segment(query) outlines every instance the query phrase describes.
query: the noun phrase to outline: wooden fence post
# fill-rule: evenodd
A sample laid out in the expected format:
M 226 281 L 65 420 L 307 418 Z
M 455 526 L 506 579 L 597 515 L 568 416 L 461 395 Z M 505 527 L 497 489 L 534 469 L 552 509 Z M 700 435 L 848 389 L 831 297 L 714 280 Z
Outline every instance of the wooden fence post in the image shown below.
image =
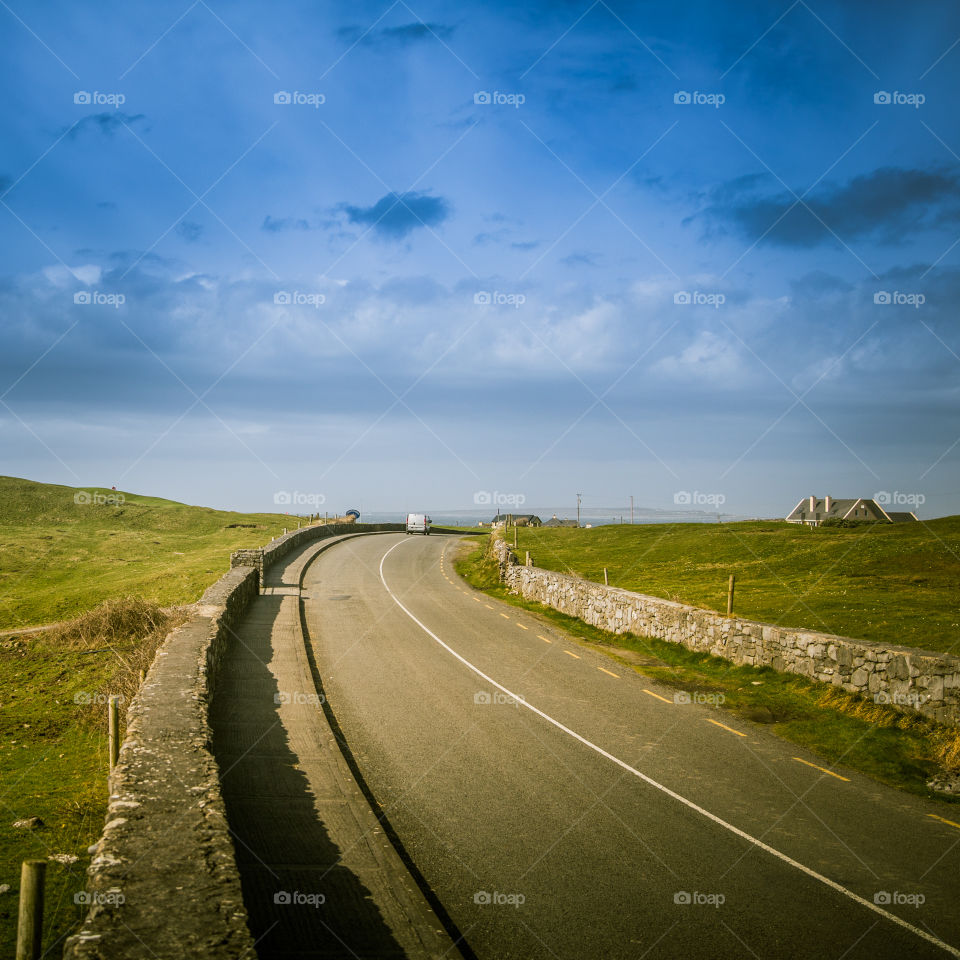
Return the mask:
M 728 587 L 727 610 L 727 616 L 733 616 L 735 581 L 735 575 L 731 574 L 729 577 Z
M 604 580 L 604 584 L 608 586 L 609 585 L 608 576 L 608 572 L 606 567 L 604 567 L 603 570 Z
M 41 957 L 42 929 L 44 901 L 44 884 L 46 861 L 40 860 L 29 860 L 22 863 L 16 947 L 16 960 L 37 960 Z
M 118 713 L 119 697 L 110 695 L 108 703 L 108 733 L 109 767 L 112 771 L 118 760 L 120 744 L 119 731 L 119 717 Z

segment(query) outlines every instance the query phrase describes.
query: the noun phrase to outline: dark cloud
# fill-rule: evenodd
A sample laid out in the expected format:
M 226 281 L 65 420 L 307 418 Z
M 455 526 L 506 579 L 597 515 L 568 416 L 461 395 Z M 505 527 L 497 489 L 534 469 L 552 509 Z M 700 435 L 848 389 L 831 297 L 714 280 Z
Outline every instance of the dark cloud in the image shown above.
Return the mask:
M 560 259 L 560 263 L 569 266 L 584 266 L 595 267 L 599 266 L 598 255 L 587 252 L 574 252 Z
M 307 220 L 300 218 L 274 218 L 267 214 L 260 229 L 269 232 L 280 232 L 288 230 L 310 230 L 311 228 Z
M 821 244 L 871 235 L 877 242 L 891 244 L 899 242 L 907 230 L 914 232 L 920 227 L 955 225 L 960 219 L 960 177 L 947 171 L 885 167 L 853 178 L 844 184 L 825 184 L 815 189 L 800 204 L 788 191 L 767 192 L 776 184 L 772 177 L 762 174 L 744 176 L 720 185 L 709 194 L 706 208 L 685 223 L 700 219 L 706 222 L 707 233 L 733 230 L 750 239 L 763 238 L 760 243 L 788 247 L 812 248 Z
M 180 237 L 188 242 L 196 242 L 200 237 L 203 231 L 202 225 L 196 222 L 184 220 L 179 223 L 176 228 L 176 232 Z
M 435 23 L 418 22 L 398 26 L 366 31 L 356 26 L 344 27 L 337 31 L 340 38 L 349 42 L 369 47 L 390 45 L 406 47 L 425 40 L 438 39 L 448 39 L 454 33 L 454 27 Z
M 111 111 L 87 115 L 67 130 L 68 139 L 74 140 L 82 133 L 89 130 L 111 137 L 116 131 L 125 126 L 130 126 L 146 119 L 144 114 L 129 115 L 120 111 Z
M 408 192 L 400 194 L 388 193 L 369 208 L 343 204 L 340 208 L 351 223 L 371 226 L 376 234 L 383 239 L 401 240 L 418 227 L 435 226 L 445 221 L 450 216 L 450 205 L 444 198 L 431 196 L 422 192 Z

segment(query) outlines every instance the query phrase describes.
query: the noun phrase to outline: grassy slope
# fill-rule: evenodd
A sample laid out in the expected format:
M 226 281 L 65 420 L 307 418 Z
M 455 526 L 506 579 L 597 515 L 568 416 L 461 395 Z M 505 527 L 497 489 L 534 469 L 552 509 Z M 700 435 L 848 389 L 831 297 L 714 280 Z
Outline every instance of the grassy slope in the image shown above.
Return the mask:
M 27 640 L 0 640 L 0 885 L 9 885 L 9 891 L 0 895 L 0 956 L 13 956 L 22 860 L 67 854 L 78 859 L 71 864 L 48 861 L 43 946 L 51 957 L 60 955 L 60 940 L 71 932 L 86 911 L 75 904 L 74 896 L 86 890 L 87 847 L 101 834 L 107 801 L 107 775 L 106 698 L 111 694 L 123 695 L 122 712 L 136 685 L 130 678 L 131 668 L 149 664 L 156 643 L 165 632 L 163 627 L 149 638 L 92 637 L 90 644 L 69 643 L 60 632 L 40 634 Z M 39 816 L 44 826 L 34 830 L 14 829 L 13 822 Z
M 229 553 L 241 547 L 261 545 L 282 532 L 284 527 L 296 527 L 296 519 L 277 514 L 240 514 L 125 493 L 121 506 L 75 504 L 75 488 L 0 476 L 0 630 L 50 622 L 73 616 L 109 598 L 133 593 L 165 605 L 192 602 L 229 567 Z M 110 490 L 81 489 L 110 495 Z
M 107 769 L 104 697 L 124 689 L 119 660 L 103 641 L 90 650 L 65 644 L 57 633 L 36 635 L 25 640 L 0 640 L 0 883 L 11 888 L 0 896 L 0 956 L 12 956 L 21 860 L 62 853 L 79 857 L 72 866 L 49 862 L 44 946 L 59 956 L 58 941 L 70 931 L 85 911 L 74 905 L 73 896 L 85 889 L 86 849 L 100 834 L 105 810 Z M 119 506 L 76 504 L 75 489 L 0 476 L 0 629 L 62 620 L 90 609 L 106 599 L 134 593 L 164 605 L 191 602 L 227 569 L 231 550 L 263 544 L 297 521 L 283 515 L 231 513 L 129 494 Z M 135 662 L 143 642 L 121 637 L 108 643 L 127 663 Z M 46 826 L 33 832 L 12 828 L 12 822 L 39 815 Z
M 623 669 L 632 670 L 681 691 L 721 695 L 722 710 L 742 719 L 769 725 L 774 733 L 819 755 L 830 765 L 851 769 L 918 795 L 960 804 L 960 799 L 933 792 L 925 784 L 937 772 L 960 761 L 960 736 L 921 718 L 907 717 L 894 710 L 792 674 L 779 673 L 769 668 L 738 667 L 728 661 L 656 639 L 610 633 L 510 593 L 499 583 L 496 566 L 484 553 L 482 546 L 475 541 L 465 544 L 455 561 L 456 571 L 473 586 L 544 619 L 573 638 L 611 656 Z
M 747 522 L 724 524 L 672 524 L 607 526 L 588 529 L 519 529 L 519 555 L 529 549 L 536 565 L 602 582 L 604 565 L 608 568 L 611 585 L 725 612 L 727 580 L 731 573 L 737 576 L 735 612 L 744 617 L 870 640 L 890 642 L 944 652 L 960 652 L 960 617 L 955 590 L 960 577 L 960 517 L 950 517 L 921 523 L 850 528 L 802 528 L 783 522 Z M 506 538 L 512 543 L 512 528 Z

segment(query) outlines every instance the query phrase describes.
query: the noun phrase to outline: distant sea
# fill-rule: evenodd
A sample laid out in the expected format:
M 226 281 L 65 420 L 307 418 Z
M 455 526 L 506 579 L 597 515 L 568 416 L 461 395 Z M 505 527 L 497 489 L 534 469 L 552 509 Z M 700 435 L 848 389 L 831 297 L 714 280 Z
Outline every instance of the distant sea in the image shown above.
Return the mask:
M 688 522 L 695 523 L 712 523 L 751 519 L 745 516 L 725 513 L 720 514 L 694 510 L 677 510 L 673 511 L 635 508 L 633 522 L 639 524 Z M 416 511 L 426 511 L 435 526 L 472 526 L 480 522 L 487 524 L 496 517 L 496 509 L 442 510 L 433 510 L 427 505 L 417 505 Z M 630 509 L 620 513 L 612 508 L 581 508 L 581 526 L 599 526 L 624 523 L 630 524 Z M 560 519 L 576 519 L 576 510 L 551 509 L 541 510 L 524 506 L 513 511 L 520 514 L 533 514 L 545 522 L 555 515 Z M 364 522 L 373 523 L 403 522 L 407 512 L 365 511 L 360 519 Z

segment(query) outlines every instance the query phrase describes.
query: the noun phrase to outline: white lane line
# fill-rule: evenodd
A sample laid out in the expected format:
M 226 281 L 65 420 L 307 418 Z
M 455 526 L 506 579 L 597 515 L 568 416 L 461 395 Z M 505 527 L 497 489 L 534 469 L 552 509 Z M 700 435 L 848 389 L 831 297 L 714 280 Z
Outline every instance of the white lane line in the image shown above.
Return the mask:
M 531 704 L 486 674 L 449 646 L 412 613 L 391 590 L 385 579 L 383 568 L 387 556 L 406 541 L 399 541 L 382 555 L 379 567 L 380 579 L 386 591 L 403 612 L 439 645 L 475 674 L 547 722 L 579 742 L 656 789 L 716 824 L 860 905 L 952 955 L 960 959 L 960 950 L 879 906 L 740 829 L 653 779 L 582 736 Z

